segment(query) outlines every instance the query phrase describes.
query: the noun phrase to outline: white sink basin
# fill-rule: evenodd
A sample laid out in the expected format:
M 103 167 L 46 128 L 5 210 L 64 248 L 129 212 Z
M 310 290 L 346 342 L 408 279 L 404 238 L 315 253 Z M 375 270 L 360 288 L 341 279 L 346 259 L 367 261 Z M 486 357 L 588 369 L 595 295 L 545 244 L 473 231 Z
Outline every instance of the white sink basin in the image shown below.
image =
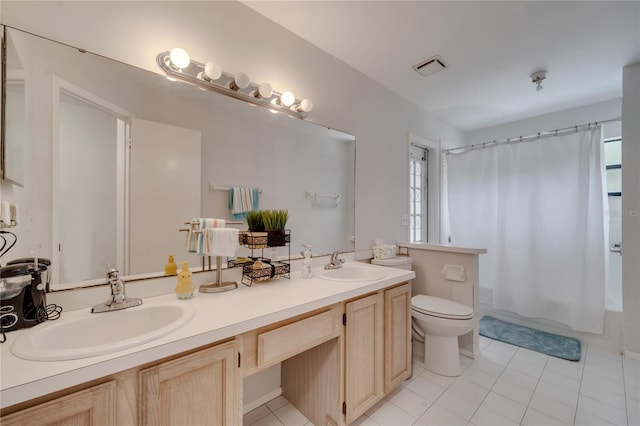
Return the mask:
M 379 280 L 386 277 L 386 272 L 366 266 L 354 265 L 347 263 L 342 266 L 341 268 L 329 270 L 324 270 L 318 274 L 319 277 L 324 279 L 338 281 L 354 282 Z
M 143 305 L 117 311 L 65 317 L 64 312 L 61 319 L 38 325 L 19 336 L 11 348 L 14 355 L 23 359 L 43 361 L 52 360 L 69 360 L 90 357 L 119 351 L 157 339 L 181 327 L 191 320 L 194 314 L 193 308 L 186 304 Z

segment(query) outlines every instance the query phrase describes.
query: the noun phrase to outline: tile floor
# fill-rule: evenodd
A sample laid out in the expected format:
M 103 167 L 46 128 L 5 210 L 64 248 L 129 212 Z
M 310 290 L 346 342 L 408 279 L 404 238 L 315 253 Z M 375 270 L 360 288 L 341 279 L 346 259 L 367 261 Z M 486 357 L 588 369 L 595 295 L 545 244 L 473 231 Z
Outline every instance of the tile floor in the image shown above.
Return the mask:
M 449 378 L 433 374 L 415 362 L 413 377 L 380 402 L 354 423 L 361 426 L 450 425 L 500 426 L 505 425 L 543 426 L 554 425 L 601 426 L 609 425 L 640 426 L 640 362 L 597 348 L 583 346 L 583 355 L 580 362 L 570 362 L 481 337 L 481 356 L 474 360 L 461 356 L 463 372 L 459 378 Z M 244 415 L 244 426 L 277 426 L 310 425 L 309 421 L 282 396 Z

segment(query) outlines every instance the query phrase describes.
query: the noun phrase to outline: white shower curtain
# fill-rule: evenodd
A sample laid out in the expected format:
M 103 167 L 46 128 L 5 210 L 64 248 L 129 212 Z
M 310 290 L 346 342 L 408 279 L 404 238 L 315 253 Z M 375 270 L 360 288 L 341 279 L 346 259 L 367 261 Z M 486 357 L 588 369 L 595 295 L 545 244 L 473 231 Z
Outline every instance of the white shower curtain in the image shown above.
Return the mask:
M 608 240 L 605 212 L 606 193 L 604 183 L 603 146 L 599 127 L 566 135 L 540 139 L 531 142 L 506 144 L 447 156 L 447 176 L 451 239 L 454 244 L 488 248 L 488 252 L 481 261 L 480 286 L 493 288 L 493 307 L 510 311 L 530 318 L 542 318 L 565 324 L 577 331 L 602 333 L 604 317 L 606 269 Z

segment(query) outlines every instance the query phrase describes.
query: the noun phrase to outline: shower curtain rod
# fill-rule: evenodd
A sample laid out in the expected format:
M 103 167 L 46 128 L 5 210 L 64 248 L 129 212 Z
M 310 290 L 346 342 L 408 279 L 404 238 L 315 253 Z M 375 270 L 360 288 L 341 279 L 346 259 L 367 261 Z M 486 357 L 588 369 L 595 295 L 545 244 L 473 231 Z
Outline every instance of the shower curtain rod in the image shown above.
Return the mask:
M 551 131 L 539 132 L 537 134 L 504 139 L 500 140 L 496 140 L 460 147 L 443 150 L 444 155 L 458 151 L 460 151 L 455 154 L 459 154 L 477 149 L 483 149 L 489 147 L 512 143 L 528 142 L 539 139 L 543 137 L 555 136 L 572 131 L 576 132 L 580 129 L 585 127 L 590 128 L 606 123 L 620 121 L 620 117 L 617 118 L 578 125 L 557 129 Z

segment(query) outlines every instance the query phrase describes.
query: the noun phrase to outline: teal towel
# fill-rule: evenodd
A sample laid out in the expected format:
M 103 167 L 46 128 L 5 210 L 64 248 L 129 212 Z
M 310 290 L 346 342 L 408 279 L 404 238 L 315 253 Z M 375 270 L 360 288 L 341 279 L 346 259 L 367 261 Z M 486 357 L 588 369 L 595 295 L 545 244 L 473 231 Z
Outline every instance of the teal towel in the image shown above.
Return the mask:
M 255 187 L 252 191 L 252 211 L 255 211 L 259 209 L 259 190 Z M 231 213 L 231 220 L 245 220 L 248 210 L 247 212 L 237 213 Z M 234 192 L 233 188 L 229 188 L 229 202 L 228 207 L 231 211 L 233 208 L 233 202 Z

